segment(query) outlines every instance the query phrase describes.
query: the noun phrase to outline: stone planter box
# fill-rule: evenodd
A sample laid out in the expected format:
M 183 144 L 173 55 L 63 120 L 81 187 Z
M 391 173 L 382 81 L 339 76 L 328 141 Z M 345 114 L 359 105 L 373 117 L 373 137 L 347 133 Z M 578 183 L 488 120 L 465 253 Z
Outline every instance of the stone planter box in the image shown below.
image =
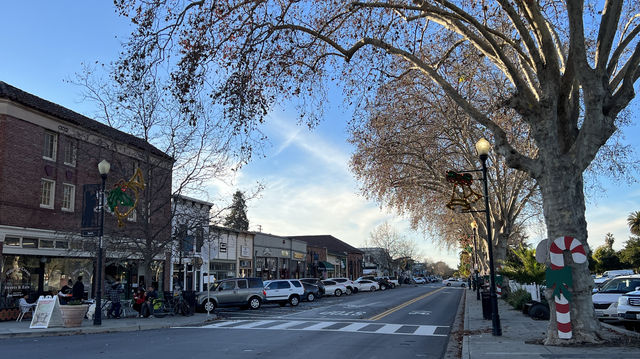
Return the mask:
M 64 327 L 80 327 L 89 307 L 86 303 L 81 305 L 62 305 L 60 306 L 62 317 Z

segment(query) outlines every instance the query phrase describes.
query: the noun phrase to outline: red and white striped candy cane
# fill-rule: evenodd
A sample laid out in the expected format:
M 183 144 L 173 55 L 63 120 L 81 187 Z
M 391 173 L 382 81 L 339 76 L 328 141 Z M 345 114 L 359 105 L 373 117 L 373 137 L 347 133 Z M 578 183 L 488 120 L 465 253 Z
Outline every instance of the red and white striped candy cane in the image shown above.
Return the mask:
M 550 250 L 551 269 L 556 270 L 564 268 L 564 264 L 563 250 L 570 250 L 574 263 L 584 263 L 587 259 L 584 247 L 576 238 L 566 236 L 557 238 L 551 243 Z M 558 331 L 558 337 L 562 339 L 570 339 L 572 335 L 570 316 L 570 306 L 568 301 L 561 292 L 560 297 L 555 297 L 556 315 Z

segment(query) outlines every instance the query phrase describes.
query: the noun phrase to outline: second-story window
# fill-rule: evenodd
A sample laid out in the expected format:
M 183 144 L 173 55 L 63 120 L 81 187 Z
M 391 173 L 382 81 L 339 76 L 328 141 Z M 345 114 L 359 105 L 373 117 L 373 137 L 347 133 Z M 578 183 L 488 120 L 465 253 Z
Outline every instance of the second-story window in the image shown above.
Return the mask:
M 45 208 L 53 209 L 54 207 L 55 181 L 50 180 L 46 179 L 41 179 L 41 198 L 40 207 Z
M 63 189 L 62 208 L 61 208 L 63 211 L 72 212 L 74 211 L 75 191 L 75 186 L 73 185 L 64 183 L 63 185 Z
M 74 167 L 75 167 L 76 163 L 76 142 L 70 139 L 66 139 L 68 140 L 64 142 L 64 151 L 63 156 L 64 164 Z
M 44 135 L 44 139 L 43 158 L 54 161 L 56 160 L 57 144 L 57 134 L 51 131 L 45 131 Z

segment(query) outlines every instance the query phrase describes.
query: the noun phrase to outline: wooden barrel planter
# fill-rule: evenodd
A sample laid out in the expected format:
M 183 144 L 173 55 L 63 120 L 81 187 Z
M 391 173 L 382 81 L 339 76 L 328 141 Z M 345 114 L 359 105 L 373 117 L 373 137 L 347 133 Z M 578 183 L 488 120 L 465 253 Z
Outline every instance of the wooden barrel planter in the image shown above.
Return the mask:
M 87 312 L 88 308 L 88 304 L 83 304 L 81 305 L 62 305 L 60 306 L 62 317 L 64 327 L 81 327 L 84 317 Z

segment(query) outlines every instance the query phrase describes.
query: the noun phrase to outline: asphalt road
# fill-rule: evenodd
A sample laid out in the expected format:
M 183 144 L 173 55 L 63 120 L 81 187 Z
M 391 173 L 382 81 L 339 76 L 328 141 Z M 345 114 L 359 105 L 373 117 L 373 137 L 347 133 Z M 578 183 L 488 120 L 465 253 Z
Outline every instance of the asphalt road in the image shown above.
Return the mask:
M 161 330 L 29 339 L 10 339 L 0 341 L 2 358 L 119 358 L 220 358 L 302 358 L 306 359 L 325 358 L 441 358 L 445 352 L 449 334 L 463 289 L 444 287 L 437 285 L 408 286 L 372 293 L 365 292 L 339 298 L 327 297 L 312 303 L 303 302 L 296 308 L 265 304 L 261 310 L 222 310 L 218 313 L 223 319 L 207 326 L 195 328 L 176 328 Z

